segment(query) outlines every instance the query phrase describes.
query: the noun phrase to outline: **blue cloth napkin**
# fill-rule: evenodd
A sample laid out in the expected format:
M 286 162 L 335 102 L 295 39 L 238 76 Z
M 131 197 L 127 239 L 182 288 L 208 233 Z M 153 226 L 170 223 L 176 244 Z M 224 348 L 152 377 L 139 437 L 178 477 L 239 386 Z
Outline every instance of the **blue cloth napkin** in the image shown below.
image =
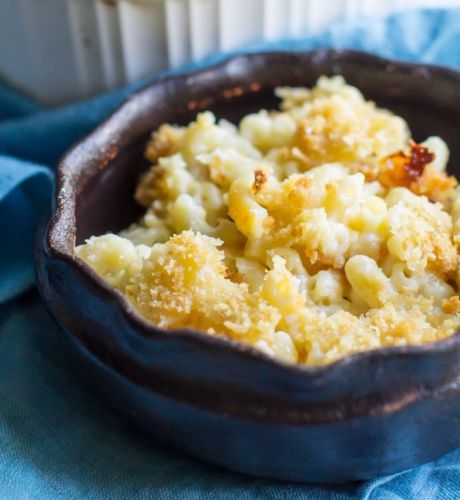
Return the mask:
M 366 482 L 335 486 L 320 486 L 278 483 L 251 478 L 225 471 L 163 448 L 132 428 L 88 391 L 69 369 L 64 340 L 59 330 L 33 289 L 19 295 L 33 285 L 32 250 L 34 227 L 52 189 L 52 169 L 58 159 L 71 144 L 88 132 L 119 104 L 140 83 L 115 92 L 58 110 L 46 110 L 6 88 L 0 88 L 0 498 L 160 498 L 221 498 L 226 499 L 281 498 L 341 499 L 349 498 L 428 499 L 456 499 L 460 497 L 460 449 L 433 463 L 394 475 Z M 406 13 L 379 20 L 367 20 L 351 25 L 338 25 L 318 37 L 281 43 L 253 45 L 252 50 L 304 50 L 322 46 L 362 49 L 393 58 L 442 64 L 460 68 L 460 11 L 431 10 Z M 218 55 L 195 67 L 217 62 L 225 56 Z

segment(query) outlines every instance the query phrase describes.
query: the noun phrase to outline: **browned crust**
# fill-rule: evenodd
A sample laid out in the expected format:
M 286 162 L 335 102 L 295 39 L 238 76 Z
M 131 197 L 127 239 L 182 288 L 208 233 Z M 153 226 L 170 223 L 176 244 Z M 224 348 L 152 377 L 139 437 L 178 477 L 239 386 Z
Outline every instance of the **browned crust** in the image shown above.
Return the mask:
M 264 170 L 260 169 L 256 169 L 254 173 L 254 181 L 252 187 L 254 192 L 256 193 L 260 191 L 265 183 L 266 183 L 268 179 L 268 175 L 267 174 Z

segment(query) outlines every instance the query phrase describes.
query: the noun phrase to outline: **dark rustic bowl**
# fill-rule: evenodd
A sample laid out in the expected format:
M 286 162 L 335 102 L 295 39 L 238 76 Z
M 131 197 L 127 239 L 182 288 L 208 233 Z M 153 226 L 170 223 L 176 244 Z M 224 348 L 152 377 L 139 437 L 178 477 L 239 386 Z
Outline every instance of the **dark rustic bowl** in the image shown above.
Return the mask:
M 253 348 L 204 335 L 191 330 L 164 331 L 143 320 L 124 299 L 74 255 L 74 246 L 90 235 L 123 228 L 140 214 L 133 201 L 133 190 L 141 170 L 146 166 L 142 153 L 150 132 L 164 122 L 187 124 L 200 109 L 211 109 L 220 117 L 237 120 L 249 112 L 278 105 L 272 91 L 277 85 L 312 85 L 321 74 L 341 74 L 379 104 L 395 111 L 407 119 L 417 140 L 434 133 L 443 137 L 451 147 L 451 168 L 460 165 L 460 74 L 441 68 L 392 62 L 358 52 L 320 50 L 307 53 L 274 53 L 237 56 L 217 66 L 195 73 L 159 80 L 134 95 L 99 128 L 69 152 L 59 165 L 51 222 L 42 226 L 37 247 L 37 269 L 40 292 L 80 356 L 79 366 L 107 398 L 138 425 L 162 441 L 205 460 L 239 471 L 263 477 L 297 481 L 338 482 L 369 478 L 398 471 L 432 460 L 460 445 L 459 334 L 433 345 L 389 348 L 349 356 L 327 367 L 288 366 L 274 361 Z

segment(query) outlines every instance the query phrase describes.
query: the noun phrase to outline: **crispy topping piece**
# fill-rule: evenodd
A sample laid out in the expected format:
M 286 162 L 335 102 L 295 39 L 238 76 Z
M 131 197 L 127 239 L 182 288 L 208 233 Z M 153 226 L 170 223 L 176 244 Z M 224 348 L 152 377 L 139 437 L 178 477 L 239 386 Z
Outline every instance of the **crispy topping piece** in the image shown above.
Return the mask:
M 419 179 L 423 174 L 426 166 L 434 160 L 434 154 L 427 148 L 410 140 L 410 151 L 407 153 L 401 150 L 388 156 L 383 159 L 383 167 L 380 172 L 379 176 L 379 180 L 381 184 L 387 187 L 401 186 L 411 188 L 411 185 Z
M 408 153 L 401 150 L 386 157 L 382 161 L 382 165 L 378 177 L 379 182 L 386 187 L 403 186 L 420 195 L 425 195 L 432 201 L 438 201 L 442 194 L 456 186 L 457 182 L 454 177 L 449 177 L 443 172 L 437 172 L 428 167 L 435 160 L 435 154 L 426 147 L 411 140 L 409 141 L 410 149 Z
M 454 295 L 447 299 L 444 299 L 442 303 L 442 307 L 444 312 L 448 314 L 454 314 L 460 312 L 460 299 L 458 295 Z
M 170 124 L 164 124 L 152 135 L 152 139 L 147 144 L 145 154 L 146 158 L 152 163 L 156 163 L 158 159 L 171 153 L 178 140 L 178 133 Z
M 262 186 L 266 183 L 268 179 L 268 175 L 267 174 L 264 170 L 258 169 L 254 171 L 254 178 L 253 189 L 256 193 L 261 190 Z

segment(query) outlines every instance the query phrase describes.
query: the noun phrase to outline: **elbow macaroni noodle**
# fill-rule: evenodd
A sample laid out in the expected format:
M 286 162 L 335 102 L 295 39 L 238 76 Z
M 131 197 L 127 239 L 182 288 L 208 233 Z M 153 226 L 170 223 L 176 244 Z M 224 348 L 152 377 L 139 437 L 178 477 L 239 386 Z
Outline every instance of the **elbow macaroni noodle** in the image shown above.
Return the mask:
M 365 100 L 359 90 L 345 83 L 342 77 L 321 77 L 314 88 L 282 88 L 275 91 L 281 100 L 281 111 L 262 111 L 244 117 L 238 127 L 205 111 L 186 127 L 164 125 L 154 133 L 145 150 L 152 167 L 142 176 L 134 196 L 146 210 L 144 217 L 120 233 L 92 237 L 76 249 L 76 254 L 129 299 L 141 314 L 159 326 L 170 329 L 186 327 L 252 344 L 267 354 L 285 362 L 325 364 L 355 352 L 387 346 L 429 343 L 453 334 L 460 326 L 458 247 L 460 243 L 460 197 L 454 177 L 447 176 L 448 148 L 441 138 L 431 137 L 419 145 L 411 141 L 408 126 L 401 118 Z

